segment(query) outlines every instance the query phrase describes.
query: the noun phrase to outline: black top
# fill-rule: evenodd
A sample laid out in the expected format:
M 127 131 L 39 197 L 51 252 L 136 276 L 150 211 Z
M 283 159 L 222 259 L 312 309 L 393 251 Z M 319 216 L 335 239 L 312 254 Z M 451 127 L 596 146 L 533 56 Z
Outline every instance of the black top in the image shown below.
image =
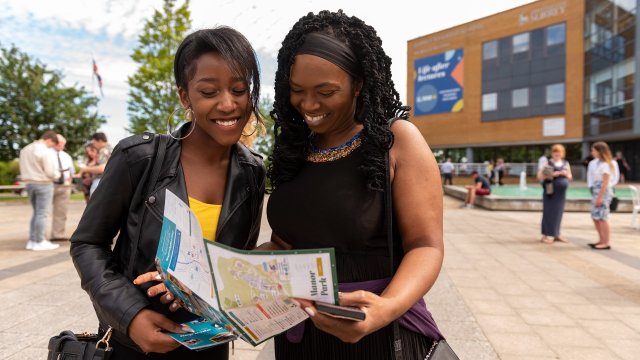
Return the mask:
M 363 159 L 362 148 L 358 148 L 348 156 L 334 161 L 319 163 L 306 162 L 294 179 L 279 186 L 272 194 L 268 203 L 267 214 L 270 225 L 274 232 L 295 249 L 325 248 L 330 247 L 335 248 L 339 282 L 350 282 L 371 280 L 389 277 L 389 252 L 385 224 L 384 193 L 368 190 L 364 177 L 358 168 Z M 395 258 L 401 257 L 402 251 L 398 240 L 396 243 Z
M 279 185 L 269 199 L 267 211 L 268 220 L 274 232 L 296 249 L 335 247 L 338 282 L 356 282 L 386 278 L 390 276 L 389 255 L 385 218 L 384 193 L 368 190 L 364 177 L 358 168 L 364 159 L 361 147 L 342 159 L 321 163 L 306 162 L 292 181 Z M 393 348 L 394 332 L 391 324 L 365 337 L 355 344 L 345 343 L 334 336 L 317 329 L 308 319 L 304 325 L 304 335 L 299 343 L 290 342 L 284 334 L 276 336 L 274 346 L 277 360 L 307 359 L 312 360 L 337 359 L 354 360 L 393 359 Z M 424 359 L 433 341 L 423 335 L 401 327 L 399 333 L 404 359 Z M 394 256 L 396 269 L 403 255 L 400 238 L 394 227 Z

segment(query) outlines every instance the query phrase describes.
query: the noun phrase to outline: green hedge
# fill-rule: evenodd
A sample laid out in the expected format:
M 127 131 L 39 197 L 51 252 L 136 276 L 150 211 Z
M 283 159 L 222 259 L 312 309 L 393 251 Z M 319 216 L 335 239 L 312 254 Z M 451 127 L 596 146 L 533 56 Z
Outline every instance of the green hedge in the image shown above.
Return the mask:
M 19 173 L 19 164 L 17 159 L 10 161 L 0 161 L 0 185 L 13 185 L 15 178 Z

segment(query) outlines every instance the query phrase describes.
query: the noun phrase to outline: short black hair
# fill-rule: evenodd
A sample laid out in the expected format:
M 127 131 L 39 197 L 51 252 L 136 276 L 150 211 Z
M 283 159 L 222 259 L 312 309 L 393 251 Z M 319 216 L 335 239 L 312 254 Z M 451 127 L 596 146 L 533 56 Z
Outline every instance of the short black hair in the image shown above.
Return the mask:
M 307 34 L 317 32 L 331 36 L 349 46 L 355 54 L 362 73 L 362 78 L 363 86 L 356 105 L 356 121 L 361 122 L 364 127 L 362 132 L 364 161 L 359 168 L 365 179 L 367 187 L 371 190 L 382 191 L 385 186 L 385 155 L 392 145 L 393 138 L 388 121 L 393 118 L 407 118 L 409 107 L 403 106 L 399 99 L 399 94 L 395 89 L 391 74 L 391 58 L 387 56 L 382 47 L 382 41 L 378 36 L 375 29 L 356 17 L 347 15 L 341 10 L 334 12 L 324 10 L 317 14 L 309 13 L 296 22 L 283 41 L 278 54 L 278 66 L 275 78 L 275 92 L 274 105 L 271 115 L 274 120 L 275 142 L 269 174 L 271 183 L 274 188 L 294 177 L 304 162 L 309 149 L 309 136 L 311 132 L 302 117 L 289 102 L 290 88 L 289 80 L 291 67 L 298 50 L 303 43 Z
M 97 132 L 93 134 L 91 138 L 93 140 L 104 142 L 106 142 L 108 141 L 106 136 L 105 133 L 101 132 Z
M 257 119 L 261 119 L 258 107 L 260 86 L 260 76 L 257 58 L 254 50 L 250 43 L 241 33 L 234 29 L 226 26 L 222 26 L 214 28 L 198 30 L 190 34 L 185 38 L 177 49 L 174 61 L 174 76 L 177 87 L 186 90 L 190 79 L 195 75 L 194 61 L 204 54 L 212 52 L 219 54 L 235 74 L 245 80 L 250 89 L 250 99 L 252 106 L 252 111 Z

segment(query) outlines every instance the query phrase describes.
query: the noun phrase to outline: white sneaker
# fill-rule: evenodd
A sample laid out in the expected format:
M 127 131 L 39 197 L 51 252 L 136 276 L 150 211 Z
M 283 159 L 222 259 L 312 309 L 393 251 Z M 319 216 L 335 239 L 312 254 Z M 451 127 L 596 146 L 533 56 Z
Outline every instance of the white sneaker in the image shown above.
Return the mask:
M 35 251 L 39 251 L 52 250 L 59 248 L 60 244 L 55 244 L 47 240 L 42 240 L 44 241 L 33 243 L 31 250 Z
M 26 245 L 26 250 L 32 250 L 33 248 L 34 242 L 30 240 L 29 240 Z

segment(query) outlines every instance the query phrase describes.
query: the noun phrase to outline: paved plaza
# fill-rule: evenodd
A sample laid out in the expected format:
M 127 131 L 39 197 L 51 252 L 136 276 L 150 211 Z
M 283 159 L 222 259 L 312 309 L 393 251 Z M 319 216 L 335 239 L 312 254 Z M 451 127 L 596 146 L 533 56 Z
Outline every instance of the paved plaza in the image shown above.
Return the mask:
M 563 234 L 571 242 L 546 245 L 539 242 L 540 212 L 512 212 L 458 209 L 459 201 L 445 197 L 445 233 L 446 251 L 443 269 L 436 284 L 426 297 L 427 304 L 442 331 L 462 359 L 637 359 L 640 352 L 640 231 L 630 228 L 631 214 L 613 214 L 610 220 L 612 227 L 612 251 L 593 251 L 586 245 L 596 240 L 596 234 L 588 213 L 565 213 L 563 223 Z M 55 251 L 35 252 L 25 250 L 31 207 L 25 203 L 0 203 L 0 341 L 0 359 L 45 359 L 48 338 L 62 330 L 95 331 L 97 322 L 87 295 L 80 287 L 78 278 L 68 253 L 68 242 Z M 273 348 L 270 341 L 254 349 L 238 340 L 232 359 L 273 359 Z M 72 202 L 68 222 L 69 236 L 84 209 L 84 202 Z M 260 240 L 266 241 L 271 233 L 265 219 Z

